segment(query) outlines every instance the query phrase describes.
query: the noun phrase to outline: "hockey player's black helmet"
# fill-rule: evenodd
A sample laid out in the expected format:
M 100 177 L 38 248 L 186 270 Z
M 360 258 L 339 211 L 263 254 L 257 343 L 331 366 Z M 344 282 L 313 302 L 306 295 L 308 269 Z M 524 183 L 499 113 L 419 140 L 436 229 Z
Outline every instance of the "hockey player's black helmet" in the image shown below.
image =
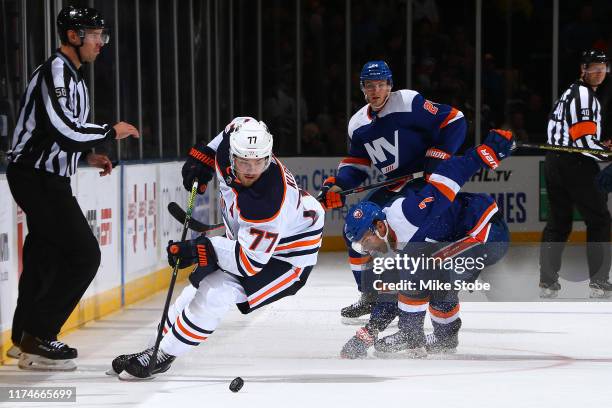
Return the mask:
M 57 31 L 62 43 L 68 43 L 67 31 L 72 29 L 76 31 L 79 36 L 82 40 L 85 35 L 85 29 L 105 29 L 102 39 L 105 44 L 108 42 L 109 36 L 106 29 L 108 28 L 106 23 L 99 11 L 93 8 L 83 7 L 67 6 L 60 11 L 57 17 Z
M 603 63 L 608 64 L 609 61 L 607 55 L 602 51 L 594 49 L 590 49 L 582 52 L 581 59 L 581 64 L 586 65 L 593 63 Z

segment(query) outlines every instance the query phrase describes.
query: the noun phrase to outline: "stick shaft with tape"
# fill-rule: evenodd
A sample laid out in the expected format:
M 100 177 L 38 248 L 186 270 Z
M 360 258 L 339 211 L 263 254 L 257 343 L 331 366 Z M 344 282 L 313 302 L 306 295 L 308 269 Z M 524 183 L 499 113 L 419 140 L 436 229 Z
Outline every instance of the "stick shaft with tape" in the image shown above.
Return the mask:
M 612 156 L 612 151 L 593 149 L 575 147 L 567 146 L 560 146 L 545 144 L 540 144 L 526 143 L 518 142 L 515 147 L 519 148 L 536 149 L 543 150 L 556 151 L 572 153 L 586 153 L 590 154 L 608 156 Z
M 173 269 L 170 283 L 160 323 L 158 329 L 156 340 L 151 359 L 148 368 L 149 374 L 151 374 L 155 366 L 160 344 L 163 336 L 163 331 L 173 292 L 176 281 L 180 263 L 180 259 L 177 259 L 176 263 Z M 181 242 L 185 240 L 187 235 L 189 222 L 191 218 L 198 186 L 198 180 L 195 179 L 189 196 L 186 214 L 181 237 Z

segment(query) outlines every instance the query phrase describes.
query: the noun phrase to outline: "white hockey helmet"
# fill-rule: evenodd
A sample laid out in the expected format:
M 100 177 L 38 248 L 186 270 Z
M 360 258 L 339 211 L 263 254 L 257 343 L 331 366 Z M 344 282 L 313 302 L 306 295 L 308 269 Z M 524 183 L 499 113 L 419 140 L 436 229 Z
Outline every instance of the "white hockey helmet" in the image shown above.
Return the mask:
M 230 162 L 233 170 L 235 170 L 234 165 L 234 157 L 239 157 L 245 159 L 251 159 L 266 158 L 264 172 L 268 167 L 272 156 L 273 138 L 264 122 L 250 117 L 240 117 L 233 120 L 231 125 L 229 138 L 230 152 Z

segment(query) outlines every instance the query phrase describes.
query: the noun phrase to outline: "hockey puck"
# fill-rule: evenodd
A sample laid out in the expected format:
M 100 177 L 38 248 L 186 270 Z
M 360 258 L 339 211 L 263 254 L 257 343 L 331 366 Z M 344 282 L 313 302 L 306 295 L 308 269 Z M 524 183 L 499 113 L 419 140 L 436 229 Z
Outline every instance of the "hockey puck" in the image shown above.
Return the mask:
M 236 392 L 240 391 L 244 384 L 244 380 L 240 377 L 237 377 L 233 379 L 229 386 L 229 388 L 232 392 L 236 393 Z

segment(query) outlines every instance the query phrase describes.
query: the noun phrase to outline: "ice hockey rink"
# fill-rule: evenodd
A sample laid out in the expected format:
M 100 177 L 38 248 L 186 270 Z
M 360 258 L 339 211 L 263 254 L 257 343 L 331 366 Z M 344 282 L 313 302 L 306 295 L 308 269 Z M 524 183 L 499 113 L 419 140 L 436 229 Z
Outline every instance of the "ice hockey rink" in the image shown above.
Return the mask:
M 354 300 L 355 294 L 342 253 L 325 253 L 307 284 L 296 296 L 279 301 L 246 317 L 233 310 L 210 339 L 174 363 L 170 371 L 146 382 L 124 382 L 104 374 L 115 355 L 142 350 L 158 322 L 165 293 L 161 293 L 67 334 L 63 340 L 79 348 L 78 370 L 70 373 L 49 373 L 18 370 L 15 359 L 0 367 L 0 383 L 4 386 L 76 386 L 77 403 L 23 403 L 18 406 L 47 407 L 166 407 L 176 406 L 259 407 L 341 407 L 395 405 L 407 406 L 498 407 L 607 407 L 612 402 L 612 305 L 608 302 L 571 301 L 567 302 L 462 302 L 463 326 L 458 354 L 422 360 L 368 358 L 350 361 L 339 359 L 339 350 L 359 326 L 341 325 L 338 309 Z M 229 382 L 238 375 L 246 381 L 240 393 L 229 392 Z M 536 286 L 537 274 L 522 282 L 528 292 L 530 279 Z M 394 322 L 387 332 L 397 329 Z

